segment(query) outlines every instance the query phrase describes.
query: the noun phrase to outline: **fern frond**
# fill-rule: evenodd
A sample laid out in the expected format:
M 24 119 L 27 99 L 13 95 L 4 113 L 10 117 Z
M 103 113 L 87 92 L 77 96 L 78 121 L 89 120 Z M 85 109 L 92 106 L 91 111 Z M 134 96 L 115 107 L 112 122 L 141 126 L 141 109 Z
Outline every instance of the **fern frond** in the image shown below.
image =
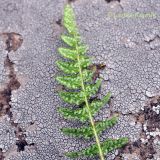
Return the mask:
M 68 35 L 62 35 L 61 38 L 64 43 L 68 45 L 68 48 L 61 47 L 57 50 L 61 56 L 67 60 L 65 61 L 56 61 L 57 65 L 61 71 L 63 71 L 66 75 L 61 76 L 57 76 L 56 80 L 68 90 L 59 92 L 59 94 L 63 101 L 68 102 L 66 103 L 77 105 L 81 105 L 81 108 L 78 109 L 60 108 L 59 111 L 64 118 L 69 119 L 78 120 L 82 122 L 86 122 L 86 121 L 90 122 L 88 126 L 84 126 L 80 128 L 62 128 L 62 132 L 66 134 L 87 139 L 91 138 L 95 138 L 96 143 L 88 148 L 78 152 L 67 153 L 66 155 L 70 157 L 75 158 L 81 156 L 87 156 L 92 157 L 99 154 L 100 159 L 104 160 L 104 155 L 113 150 L 122 146 L 128 142 L 128 139 L 124 138 L 116 139 L 118 140 L 109 139 L 104 142 L 100 142 L 99 137 L 102 132 L 108 128 L 109 128 L 116 124 L 118 118 L 115 116 L 110 119 L 102 121 L 96 122 L 95 123 L 94 116 L 109 100 L 111 96 L 110 92 L 100 100 L 91 100 L 98 92 L 101 85 L 102 80 L 100 79 L 93 80 L 95 71 L 89 69 L 91 64 L 91 59 L 86 54 L 88 47 L 82 43 L 75 20 L 75 16 L 73 10 L 70 5 L 66 5 L 64 12 L 64 16 L 63 23 L 68 32 Z

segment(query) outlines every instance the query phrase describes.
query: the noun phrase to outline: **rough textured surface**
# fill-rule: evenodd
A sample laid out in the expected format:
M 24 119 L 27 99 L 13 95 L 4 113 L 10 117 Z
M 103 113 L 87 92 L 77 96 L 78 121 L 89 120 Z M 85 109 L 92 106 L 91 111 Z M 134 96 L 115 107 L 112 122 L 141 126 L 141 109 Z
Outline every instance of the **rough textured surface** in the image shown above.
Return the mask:
M 9 58 L 13 63 L 14 71 L 21 86 L 17 89 L 12 90 L 10 106 L 12 115 L 7 114 L 0 117 L 0 147 L 2 151 L 0 149 L 0 159 L 11 160 L 63 160 L 68 159 L 63 156 L 65 151 L 78 149 L 82 148 L 90 143 L 65 136 L 60 132 L 60 128 L 67 125 L 78 125 L 74 123 L 66 122 L 57 112 L 57 107 L 64 104 L 57 95 L 58 87 L 54 78 L 58 72 L 54 62 L 59 58 L 56 50 L 61 44 L 59 36 L 63 30 L 61 26 L 61 21 L 65 0 L 2 0 L 0 2 L 0 32 L 13 32 L 21 34 L 24 41 L 18 50 L 9 52 Z M 137 121 L 135 117 L 145 105 L 149 98 L 157 95 L 160 91 L 160 27 L 160 22 L 159 18 L 160 8 L 160 2 L 151 0 L 126 0 L 106 2 L 105 0 L 77 0 L 72 3 L 75 10 L 78 24 L 84 41 L 88 44 L 90 49 L 88 54 L 93 56 L 95 64 L 103 62 L 107 65 L 106 69 L 102 71 L 101 76 L 105 79 L 102 88 L 101 86 L 102 95 L 111 90 L 113 97 L 109 106 L 105 106 L 97 118 L 105 118 L 116 112 L 120 115 L 119 123 L 114 127 L 103 134 L 102 138 L 111 137 L 129 136 L 131 143 L 141 138 L 142 134 L 143 125 L 142 121 Z M 3 40 L 0 40 L 0 47 L 1 54 L 0 59 L 0 91 L 8 80 L 8 74 L 4 67 L 4 62 L 7 55 Z M 135 18 L 131 17 L 126 18 L 120 17 L 115 19 L 112 14 L 127 13 L 138 13 L 136 12 L 147 13 L 153 13 L 157 16 L 147 18 L 139 17 Z M 140 159 L 136 151 L 132 156 L 123 151 L 122 159 L 129 160 Z M 159 143 L 155 143 L 154 147 L 157 152 L 151 159 L 158 160 L 160 147 Z M 106 160 L 112 160 L 119 153 L 116 151 L 107 156 Z M 19 141 L 22 146 L 18 148 Z

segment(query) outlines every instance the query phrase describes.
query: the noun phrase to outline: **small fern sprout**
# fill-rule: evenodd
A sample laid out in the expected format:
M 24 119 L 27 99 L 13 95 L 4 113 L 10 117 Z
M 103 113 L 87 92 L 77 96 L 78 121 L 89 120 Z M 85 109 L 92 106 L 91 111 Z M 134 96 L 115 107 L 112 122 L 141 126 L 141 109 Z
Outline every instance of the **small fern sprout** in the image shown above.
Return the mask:
M 75 109 L 68 107 L 59 107 L 59 113 L 66 119 L 73 120 L 83 122 L 84 126 L 80 128 L 62 128 L 61 131 L 65 134 L 69 136 L 73 136 L 79 138 L 83 138 L 87 140 L 90 139 L 95 139 L 95 144 L 93 144 L 89 147 L 76 152 L 71 152 L 64 154 L 70 158 L 87 157 L 94 157 L 99 155 L 100 160 L 105 160 L 104 156 L 115 149 L 120 148 L 128 142 L 128 138 L 123 137 L 118 139 L 108 139 L 103 142 L 100 141 L 100 134 L 105 130 L 115 125 L 118 121 L 118 117 L 114 116 L 109 119 L 101 121 L 95 121 L 94 117 L 106 103 L 110 100 L 111 94 L 110 92 L 105 95 L 101 100 L 97 99 L 91 100 L 92 97 L 97 94 L 102 82 L 103 81 L 99 78 L 93 81 L 93 77 L 94 73 L 89 67 L 92 63 L 90 58 L 86 54 L 87 50 L 88 50 L 87 46 L 82 43 L 75 20 L 75 16 L 72 8 L 69 4 L 65 6 L 63 24 L 66 29 L 68 33 L 61 36 L 62 41 L 69 46 L 65 48 L 61 46 L 58 50 L 59 54 L 66 60 L 61 60 L 56 62 L 60 70 L 64 72 L 64 74 L 56 77 L 57 82 L 64 86 L 67 90 L 60 91 L 59 95 L 63 101 L 69 104 L 73 105 L 82 106 L 77 109 Z M 89 123 L 84 123 L 88 121 Z M 90 124 L 86 126 L 85 124 Z

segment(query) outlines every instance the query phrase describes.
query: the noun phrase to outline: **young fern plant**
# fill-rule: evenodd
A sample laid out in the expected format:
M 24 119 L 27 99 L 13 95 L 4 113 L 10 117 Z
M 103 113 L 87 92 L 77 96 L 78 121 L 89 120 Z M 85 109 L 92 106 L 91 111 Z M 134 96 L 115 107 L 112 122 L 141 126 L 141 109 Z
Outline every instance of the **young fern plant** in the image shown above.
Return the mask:
M 88 139 L 94 138 L 96 143 L 87 148 L 81 150 L 81 151 L 65 153 L 67 154 L 65 155 L 71 158 L 76 158 L 81 156 L 93 157 L 99 155 L 100 160 L 105 160 L 104 156 L 109 152 L 115 149 L 119 148 L 123 146 L 128 142 L 127 138 L 112 139 L 108 139 L 103 142 L 100 141 L 99 137 L 102 132 L 108 128 L 109 128 L 116 124 L 118 120 L 118 116 L 113 116 L 112 118 L 102 121 L 95 121 L 94 118 L 95 114 L 108 102 L 111 96 L 111 93 L 109 93 L 100 100 L 99 99 L 91 100 L 91 99 L 98 91 L 100 87 L 101 83 L 101 79 L 93 80 L 94 72 L 93 70 L 89 69 L 91 62 L 90 58 L 86 54 L 87 50 L 87 46 L 82 43 L 75 20 L 75 16 L 73 10 L 70 5 L 66 5 L 64 12 L 64 16 L 63 23 L 69 34 L 64 34 L 60 37 L 64 42 L 64 43 L 68 45 L 68 48 L 60 47 L 58 51 L 62 57 L 66 59 L 66 61 L 57 61 L 57 65 L 61 71 L 65 72 L 65 75 L 57 76 L 56 80 L 67 89 L 58 93 L 62 99 L 62 100 L 70 104 L 75 105 L 82 106 L 77 109 L 68 108 L 64 107 L 60 107 L 59 110 L 60 114 L 66 119 L 72 120 L 76 120 L 86 124 L 85 122 L 89 122 L 89 125 L 79 128 L 62 128 L 62 132 L 67 135 L 81 138 Z

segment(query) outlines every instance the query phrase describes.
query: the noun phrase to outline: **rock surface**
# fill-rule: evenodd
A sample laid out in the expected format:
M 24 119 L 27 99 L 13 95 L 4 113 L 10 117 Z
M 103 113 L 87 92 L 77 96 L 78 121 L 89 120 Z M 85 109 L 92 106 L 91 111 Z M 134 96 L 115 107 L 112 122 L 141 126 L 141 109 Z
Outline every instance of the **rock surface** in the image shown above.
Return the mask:
M 57 112 L 57 108 L 63 104 L 58 95 L 58 86 L 55 81 L 55 77 L 58 72 L 55 62 L 59 57 L 57 52 L 57 48 L 63 45 L 60 40 L 60 35 L 63 31 L 61 24 L 63 10 L 66 0 L 0 0 L 0 30 L 1 34 L 0 45 L 1 56 L 0 57 L 0 91 L 6 89 L 11 90 L 11 93 L 5 93 L 10 99 L 5 101 L 8 108 L 6 111 L 3 105 L 4 113 L 0 117 L 0 159 L 11 160 L 68 160 L 64 156 L 64 152 L 79 149 L 89 145 L 89 142 L 75 139 L 63 135 L 60 130 L 61 127 L 69 125 L 78 125 L 74 123 L 68 124 Z M 90 49 L 88 54 L 93 57 L 95 63 L 105 63 L 107 68 L 103 70 L 100 75 L 104 80 L 101 91 L 102 95 L 111 90 L 113 96 L 110 106 L 105 106 L 102 112 L 97 117 L 104 118 L 109 116 L 114 113 L 120 114 L 119 124 L 103 133 L 102 138 L 111 137 L 116 138 L 124 136 L 129 137 L 131 143 L 136 141 L 142 138 L 142 131 L 144 122 L 136 119 L 139 114 L 140 110 L 144 110 L 147 101 L 152 97 L 159 95 L 160 91 L 160 12 L 160 2 L 152 0 L 124 0 L 116 1 L 95 0 L 91 1 L 87 0 L 76 0 L 72 4 L 75 11 L 78 25 L 83 39 L 88 45 Z M 122 159 L 126 160 L 143 159 L 138 152 L 130 155 L 127 151 L 121 153 Z M 160 158 L 159 152 L 160 146 L 157 140 L 153 145 L 156 151 L 150 159 L 157 160 Z M 110 154 L 105 158 L 108 160 L 113 160 L 119 152 L 115 151 Z M 8 36 L 8 41 L 5 40 L 4 33 L 14 33 L 16 37 Z M 7 54 L 11 63 L 6 68 L 4 64 L 7 58 Z M 8 45 L 12 48 L 6 51 Z M 14 79 L 9 76 L 10 74 L 14 75 Z M 159 134 L 155 139 L 160 138 Z M 19 82 L 20 86 L 15 86 Z M 17 38 L 17 33 L 20 37 Z M 10 83 L 13 83 L 10 88 Z M 15 85 L 15 79 L 17 80 Z

